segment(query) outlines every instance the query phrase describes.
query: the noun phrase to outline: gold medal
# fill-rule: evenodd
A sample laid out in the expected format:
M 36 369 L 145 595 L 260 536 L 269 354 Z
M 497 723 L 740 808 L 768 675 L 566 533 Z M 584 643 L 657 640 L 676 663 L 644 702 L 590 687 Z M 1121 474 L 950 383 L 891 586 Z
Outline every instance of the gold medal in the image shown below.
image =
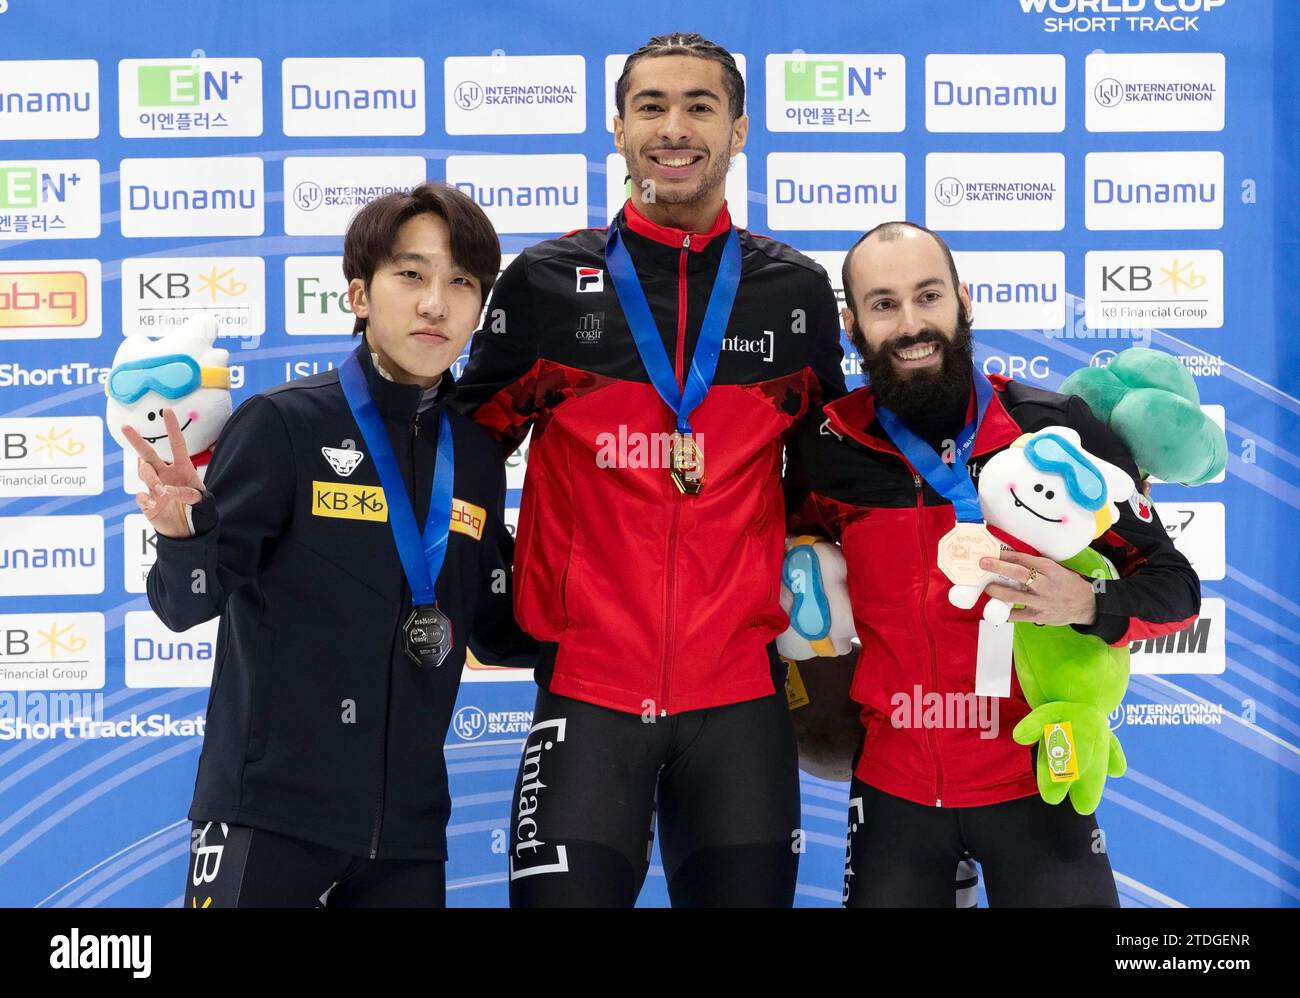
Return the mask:
M 1001 544 L 989 531 L 984 523 L 963 523 L 959 522 L 938 543 L 938 565 L 954 585 L 969 586 L 978 585 L 988 573 L 979 567 L 979 560 L 984 557 L 999 558 L 1001 551 Z
M 674 483 L 683 494 L 698 495 L 702 490 L 704 482 L 704 461 L 702 451 L 696 438 L 691 434 L 683 434 L 675 432 L 671 437 L 671 476 Z

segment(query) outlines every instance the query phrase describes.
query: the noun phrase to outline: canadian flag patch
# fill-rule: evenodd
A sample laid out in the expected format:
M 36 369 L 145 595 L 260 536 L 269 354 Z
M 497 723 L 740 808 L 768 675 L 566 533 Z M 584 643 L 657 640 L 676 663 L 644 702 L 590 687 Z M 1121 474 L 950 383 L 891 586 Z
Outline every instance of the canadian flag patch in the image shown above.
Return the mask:
M 1149 498 L 1139 492 L 1134 492 L 1129 499 L 1129 503 L 1135 515 L 1142 521 L 1148 523 L 1153 521 L 1153 507 Z
M 364 454 L 358 450 L 322 447 L 321 451 L 333 470 L 342 477 L 349 477 L 358 466 L 364 458 Z

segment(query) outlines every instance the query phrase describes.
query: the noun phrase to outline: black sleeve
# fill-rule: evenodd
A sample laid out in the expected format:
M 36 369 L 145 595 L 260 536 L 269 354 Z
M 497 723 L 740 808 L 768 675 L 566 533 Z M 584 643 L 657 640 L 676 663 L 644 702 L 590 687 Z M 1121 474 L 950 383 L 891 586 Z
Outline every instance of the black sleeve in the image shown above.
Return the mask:
M 1182 629 L 1200 613 L 1200 581 L 1188 561 L 1174 546 L 1152 505 L 1150 522 L 1141 520 L 1127 501 L 1119 503 L 1120 519 L 1091 545 L 1115 564 L 1121 579 L 1098 583 L 1096 623 L 1088 626 L 1071 625 L 1082 633 L 1093 634 L 1114 645 Z M 1140 480 L 1135 463 L 1118 437 L 1092 414 L 1084 399 L 1070 397 L 1067 423 L 1078 431 L 1085 450 L 1125 470 L 1140 491 Z
M 833 289 L 820 267 L 821 286 L 815 299 L 813 313 L 810 317 L 809 334 L 815 337 L 813 355 L 813 369 L 819 381 L 823 402 L 829 402 L 845 394 L 846 388 L 842 364 L 844 356 L 841 344 L 839 311 Z
M 808 446 L 808 433 L 816 434 L 825 416 L 820 406 L 813 406 L 804 424 L 787 442 L 785 465 L 782 484 L 786 514 L 786 530 L 789 535 L 813 535 L 836 539 L 829 524 L 824 521 L 814 489 L 814 468 L 809 466 L 811 450 Z
M 290 437 L 275 404 L 260 395 L 248 400 L 233 414 L 216 442 L 205 479 L 203 500 L 192 508 L 195 536 L 183 539 L 157 537 L 157 559 L 146 580 L 149 605 L 168 628 L 180 632 L 222 614 L 230 594 L 256 579 L 266 544 L 283 533 L 293 513 L 294 463 Z
M 453 404 L 504 444 L 506 454 L 511 453 L 527 435 L 534 415 L 534 396 L 537 353 L 533 297 L 528 279 L 526 254 L 521 254 L 507 268 L 495 285 L 486 309 L 483 327 L 473 335 L 468 362 L 458 382 Z
M 487 512 L 480 554 L 480 590 L 476 604 L 475 616 L 469 639 L 469 645 L 476 658 L 484 664 L 532 668 L 536 663 L 538 643 L 519 627 L 514 614 L 512 573 L 513 539 L 504 521 L 504 508 L 506 485 L 504 464 L 498 467 L 496 495 Z

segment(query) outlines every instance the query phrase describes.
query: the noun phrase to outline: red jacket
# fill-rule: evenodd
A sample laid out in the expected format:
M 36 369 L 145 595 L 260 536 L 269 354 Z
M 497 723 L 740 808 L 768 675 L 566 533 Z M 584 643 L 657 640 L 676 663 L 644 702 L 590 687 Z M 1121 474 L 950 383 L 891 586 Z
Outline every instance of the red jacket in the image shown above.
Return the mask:
M 936 564 L 936 543 L 956 522 L 952 505 L 929 487 L 879 427 L 870 388 L 863 388 L 825 406 L 822 415 L 808 419 L 792 447 L 786 482 L 793 533 L 820 532 L 840 542 L 848 567 L 848 586 L 861 649 L 851 689 L 867 730 L 855 776 L 880 790 L 922 804 L 961 807 L 991 804 L 1037 793 L 1031 750 L 1012 741 L 1012 728 L 1030 711 L 1013 672 L 1010 699 L 973 697 L 978 627 L 985 599 L 965 611 L 949 602 L 950 582 Z M 1119 521 L 1092 545 L 1112 560 L 1122 577 L 1097 595 L 1097 623 L 1076 629 L 1117 645 L 1181 629 L 1199 612 L 1199 581 L 1185 558 L 1174 548 L 1157 516 L 1143 521 L 1123 502 Z M 1085 449 L 1138 477 L 1131 458 L 1116 437 L 1093 416 L 1083 400 L 991 376 L 995 390 L 967 460 L 973 479 L 988 459 L 1023 434 L 1052 424 L 1078 429 Z
M 673 415 L 650 384 L 605 266 L 606 229 L 585 229 L 528 248 L 509 266 L 497 284 L 459 385 L 458 400 L 512 451 L 532 429 L 517 539 L 514 575 L 516 613 L 523 628 L 541 641 L 556 643 L 549 691 L 626 712 L 675 713 L 742 701 L 774 693 L 767 645 L 787 626 L 777 587 L 783 553 L 785 518 L 780 478 L 784 438 L 824 395 L 843 393 L 836 305 L 824 270 L 786 245 L 741 231 L 742 274 L 712 389 L 692 417 L 693 430 L 702 436 L 706 483 L 700 496 L 684 495 L 673 485 L 656 442 L 673 429 Z M 709 232 L 688 233 L 649 222 L 629 203 L 615 220 L 637 270 L 679 384 L 688 368 L 731 221 L 725 206 Z M 620 467 L 601 467 L 613 453 Z

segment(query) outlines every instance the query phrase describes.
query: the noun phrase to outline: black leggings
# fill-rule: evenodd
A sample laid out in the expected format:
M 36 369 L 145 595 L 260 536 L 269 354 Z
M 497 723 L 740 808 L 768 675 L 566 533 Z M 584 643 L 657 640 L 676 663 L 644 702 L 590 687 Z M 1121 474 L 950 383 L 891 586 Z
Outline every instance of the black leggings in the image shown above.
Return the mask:
M 979 861 L 990 907 L 1118 907 L 1119 901 L 1102 834 L 1093 815 L 1081 816 L 1067 802 L 1049 806 L 1037 794 L 989 806 L 938 809 L 893 796 L 854 779 L 851 790 L 844 901 L 847 907 L 953 907 L 955 870 L 967 856 Z
M 543 689 L 538 694 L 532 730 L 526 740 L 512 808 L 509 861 L 511 906 L 521 907 L 568 906 L 633 906 L 648 869 L 656 809 L 669 896 L 673 906 L 789 907 L 793 904 L 799 852 L 802 848 L 797 751 L 784 692 L 746 702 L 651 719 L 554 695 Z
M 185 902 L 187 908 L 228 907 L 445 907 L 445 865 L 444 861 L 370 860 L 306 841 L 263 830 L 213 821 L 193 823 L 190 861 L 187 871 Z

